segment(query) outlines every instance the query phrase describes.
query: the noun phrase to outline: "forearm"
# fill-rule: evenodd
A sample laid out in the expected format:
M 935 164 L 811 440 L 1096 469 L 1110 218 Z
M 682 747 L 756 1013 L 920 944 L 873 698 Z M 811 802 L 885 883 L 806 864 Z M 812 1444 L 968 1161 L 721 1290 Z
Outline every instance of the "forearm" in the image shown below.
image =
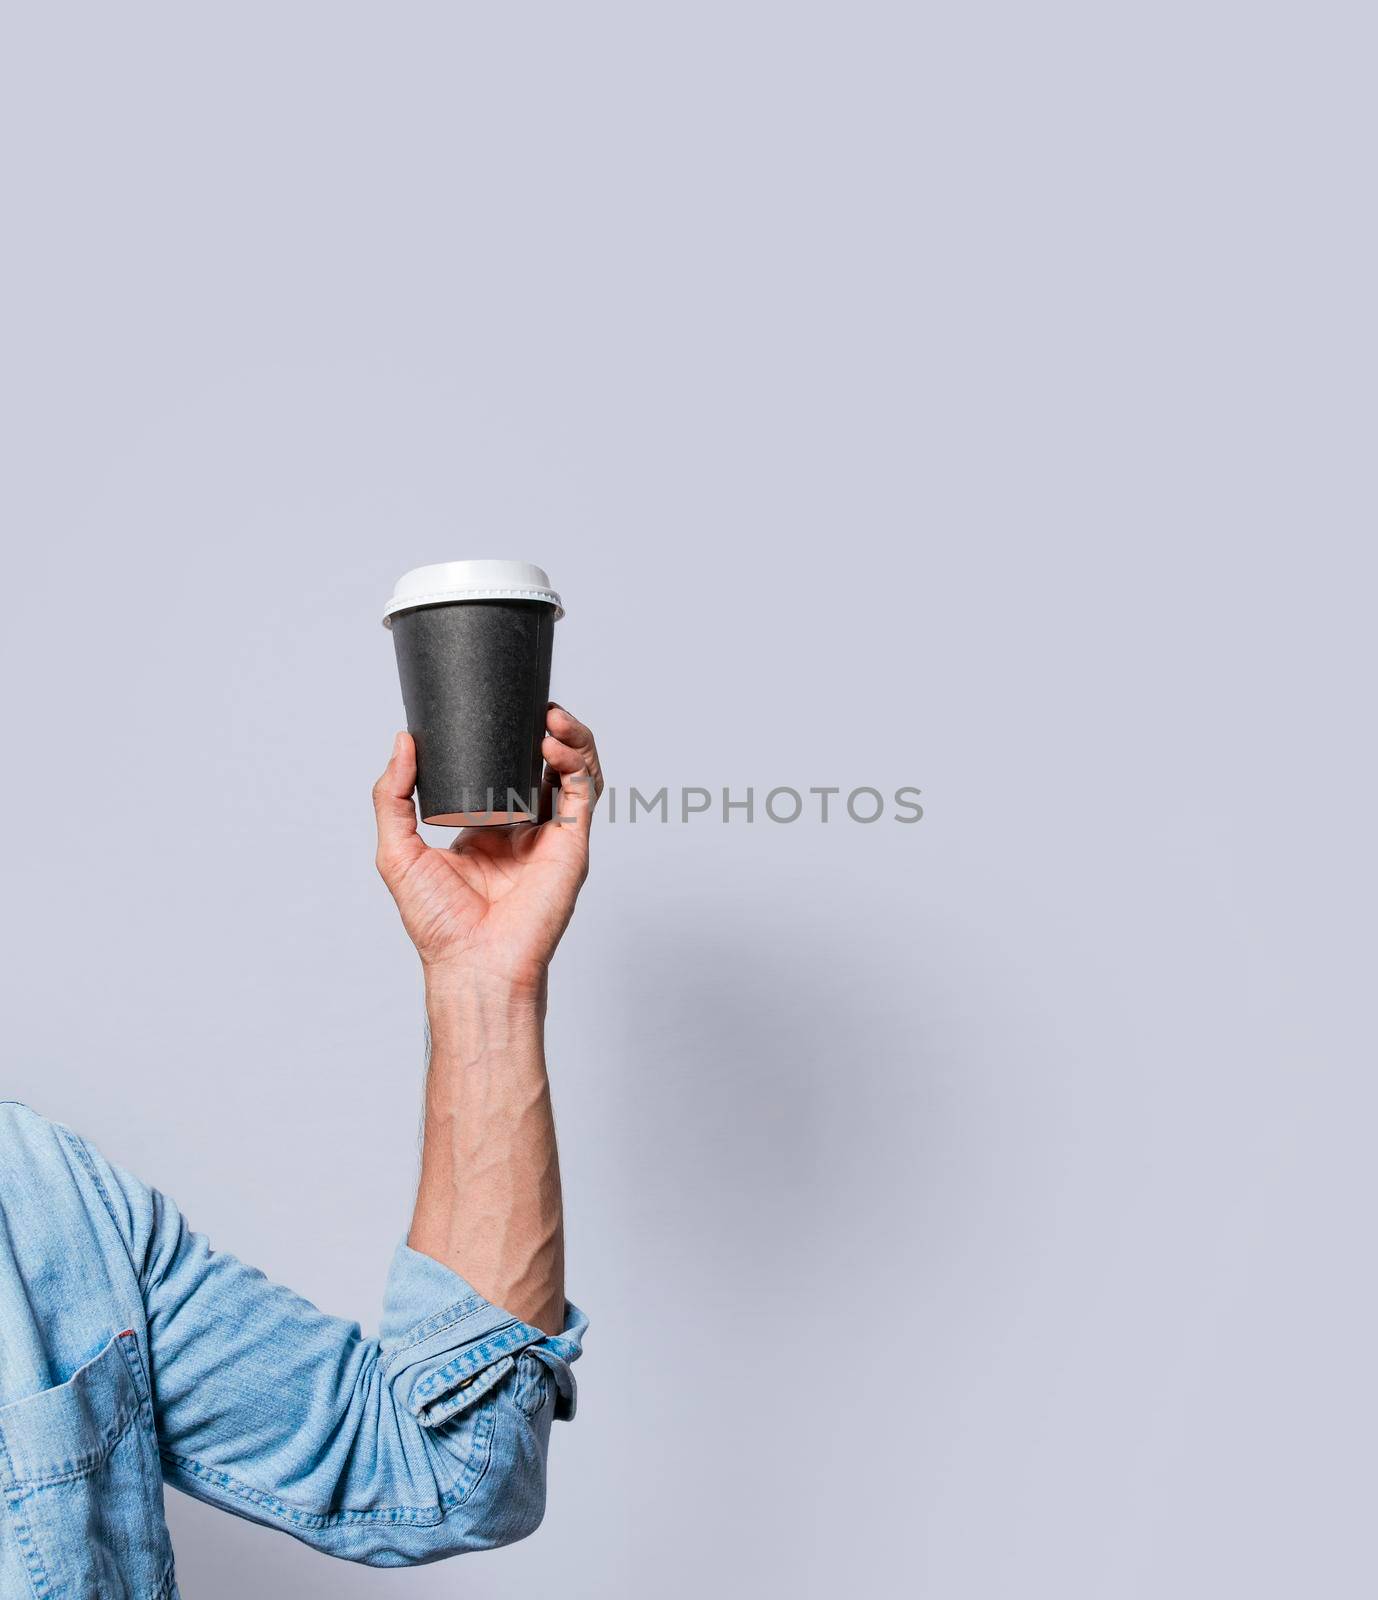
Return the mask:
M 564 1315 L 562 1205 L 558 1158 L 544 1051 L 544 991 L 522 990 L 463 971 L 427 972 L 426 1001 L 430 1038 L 421 1173 L 409 1244 L 465 1277 L 488 1300 L 547 1333 L 560 1332 Z

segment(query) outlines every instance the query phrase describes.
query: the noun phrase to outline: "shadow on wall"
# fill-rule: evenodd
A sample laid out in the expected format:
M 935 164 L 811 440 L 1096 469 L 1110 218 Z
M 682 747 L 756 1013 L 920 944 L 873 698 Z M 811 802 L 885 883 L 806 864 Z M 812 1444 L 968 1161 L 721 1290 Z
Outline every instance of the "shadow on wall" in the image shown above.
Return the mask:
M 617 1447 L 602 1454 L 597 1468 L 626 1520 L 609 1541 L 639 1583 L 621 1592 L 642 1592 L 661 1551 L 682 1546 L 686 1526 L 711 1525 L 713 1558 L 699 1571 L 687 1555 L 679 1594 L 711 1585 L 713 1571 L 734 1573 L 733 1594 L 800 1592 L 837 1519 L 838 1480 L 820 1456 L 819 1426 L 829 1394 L 856 1375 L 860 1352 L 838 1336 L 880 1307 L 895 1313 L 915 1272 L 914 1211 L 925 1202 L 917 1145 L 921 1048 L 911 1027 L 915 985 L 892 1005 L 893 972 L 873 972 L 855 925 L 822 915 L 778 882 L 752 906 L 732 909 L 665 896 L 654 909 L 623 916 L 601 1010 L 613 1031 L 599 1122 L 579 1130 L 594 1148 L 600 1206 L 587 1222 L 603 1236 L 601 1284 L 610 1311 L 601 1326 L 597 1383 L 611 1392 L 590 1398 L 590 1416 L 616 1415 Z M 865 1504 L 847 1513 L 863 1532 L 872 1520 Z M 726 1405 L 733 1420 L 729 1431 L 708 1424 Z
M 623 987 L 609 1011 L 617 1042 L 610 1053 L 607 1173 L 622 1189 L 632 1248 L 653 1248 L 660 1256 L 649 1282 L 692 1284 L 694 1293 L 740 1308 L 795 1295 L 818 1272 L 817 1250 L 860 1172 L 855 1145 L 867 1141 L 867 1024 L 843 952 L 828 948 L 817 927 L 793 920 L 777 904 L 766 917 L 726 919 L 713 908 L 691 905 L 625 924 L 620 936 Z

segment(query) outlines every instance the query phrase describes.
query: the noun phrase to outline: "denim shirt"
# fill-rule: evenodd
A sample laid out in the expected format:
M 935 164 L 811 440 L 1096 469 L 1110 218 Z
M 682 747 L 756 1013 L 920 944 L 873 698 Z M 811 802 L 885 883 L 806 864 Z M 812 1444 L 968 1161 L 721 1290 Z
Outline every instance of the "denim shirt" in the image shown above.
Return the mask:
M 111 1164 L 72 1132 L 10 1102 L 0 1110 L 0 1596 L 44 1600 L 175 1600 L 177 1591 L 162 1498 L 163 1481 L 217 1507 L 286 1532 L 330 1555 L 379 1566 L 406 1565 L 511 1542 L 534 1530 L 543 1513 L 550 1422 L 574 1414 L 571 1368 L 587 1321 L 568 1305 L 564 1334 L 551 1338 L 487 1302 L 450 1269 L 402 1244 L 393 1261 L 378 1340 L 273 1283 L 189 1230 L 173 1203 Z

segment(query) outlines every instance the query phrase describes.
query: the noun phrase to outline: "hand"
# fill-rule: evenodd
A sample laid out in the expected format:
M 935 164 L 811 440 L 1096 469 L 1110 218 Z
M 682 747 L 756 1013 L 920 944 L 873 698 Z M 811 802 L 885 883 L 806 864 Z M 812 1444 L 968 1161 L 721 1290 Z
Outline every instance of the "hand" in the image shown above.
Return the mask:
M 455 974 L 536 997 L 544 995 L 545 973 L 587 875 L 590 824 L 604 782 L 592 733 L 561 707 L 550 705 L 542 747 L 551 820 L 464 830 L 448 848 L 429 847 L 419 835 L 413 792 L 416 780 L 415 744 L 409 732 L 398 733 L 389 763 L 373 790 L 378 832 L 377 867 L 395 900 L 430 981 Z

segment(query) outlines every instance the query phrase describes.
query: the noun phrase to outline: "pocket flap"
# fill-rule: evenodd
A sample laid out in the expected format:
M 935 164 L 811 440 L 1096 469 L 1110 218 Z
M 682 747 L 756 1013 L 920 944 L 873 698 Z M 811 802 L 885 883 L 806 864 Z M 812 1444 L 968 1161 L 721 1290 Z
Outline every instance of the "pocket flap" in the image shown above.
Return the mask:
M 128 1364 L 131 1353 L 137 1359 L 133 1332 L 124 1332 L 111 1339 L 104 1349 L 64 1383 L 0 1408 L 0 1431 L 7 1457 L 7 1487 L 28 1487 L 81 1476 L 97 1468 L 117 1444 L 139 1410 L 140 1396 Z

